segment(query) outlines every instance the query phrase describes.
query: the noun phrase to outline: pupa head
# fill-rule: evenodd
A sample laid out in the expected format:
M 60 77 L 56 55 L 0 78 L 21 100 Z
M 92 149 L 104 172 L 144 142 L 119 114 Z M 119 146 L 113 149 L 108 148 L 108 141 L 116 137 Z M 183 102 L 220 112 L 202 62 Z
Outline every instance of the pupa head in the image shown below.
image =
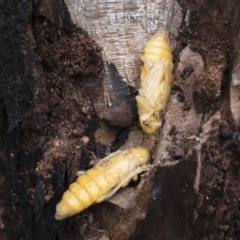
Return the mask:
M 145 114 L 139 117 L 140 123 L 142 128 L 145 133 L 151 134 L 155 134 L 161 127 L 161 122 L 159 118 L 159 114 L 153 113 L 151 114 Z
M 137 148 L 132 148 L 128 151 L 132 154 L 139 159 L 139 165 L 143 165 L 147 163 L 150 157 L 149 151 L 145 148 L 139 147 L 135 147 Z

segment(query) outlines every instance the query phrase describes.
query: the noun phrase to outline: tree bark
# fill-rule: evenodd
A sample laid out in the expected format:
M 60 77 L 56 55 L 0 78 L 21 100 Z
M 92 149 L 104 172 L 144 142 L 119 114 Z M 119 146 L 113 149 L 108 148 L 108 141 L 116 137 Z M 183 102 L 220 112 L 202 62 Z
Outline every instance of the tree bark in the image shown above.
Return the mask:
M 135 90 L 122 81 L 122 68 L 118 69 L 118 64 L 103 62 L 101 49 L 86 31 L 73 23 L 68 1 L 48 1 L 36 0 L 32 1 L 0 0 L 1 32 L 0 47 L 0 232 L 0 239 L 240 239 L 239 201 L 240 167 L 239 161 L 240 145 L 239 115 L 240 57 L 239 33 L 240 29 L 240 4 L 237 0 L 229 1 L 202 1 L 178 0 L 182 15 L 180 27 L 171 40 L 173 48 L 174 64 L 174 84 L 164 118 L 164 125 L 158 137 L 157 147 L 155 137 L 144 135 L 140 130 L 136 120 Z M 120 192 L 114 199 L 94 206 L 75 216 L 58 222 L 54 218 L 56 205 L 64 192 L 75 179 L 76 170 L 88 169 L 94 161 L 122 147 L 126 148 L 133 145 L 142 145 L 150 149 L 154 166 L 138 185 L 133 183 L 130 188 Z M 106 101 L 106 72 L 113 88 L 111 102 Z M 88 145 L 84 140 L 87 136 L 89 140 Z

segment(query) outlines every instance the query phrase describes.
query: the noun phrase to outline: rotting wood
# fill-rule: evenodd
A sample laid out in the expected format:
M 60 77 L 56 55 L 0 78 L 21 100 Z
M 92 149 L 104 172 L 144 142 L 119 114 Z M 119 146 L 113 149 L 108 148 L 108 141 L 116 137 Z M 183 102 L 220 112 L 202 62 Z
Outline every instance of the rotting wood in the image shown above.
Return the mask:
M 83 92 L 77 81 L 84 82 L 85 78 L 96 88 L 102 84 L 93 77 L 102 75 L 96 67 L 101 66 L 100 51 L 91 39 L 82 31 L 78 30 L 79 40 L 73 43 L 73 35 L 55 26 L 59 24 L 65 28 L 67 12 L 55 11 L 57 18 L 46 15 L 44 1 L 34 1 L 35 4 L 42 2 L 42 11 L 32 19 L 32 9 L 31 1 L 8 0 L 0 3 L 1 30 L 4 34 L 1 39 L 0 78 L 1 91 L 0 96 L 0 147 L 5 159 L 1 171 L 4 176 L 4 182 L 1 186 L 1 192 L 4 192 L 4 210 L 2 218 L 5 228 L 1 232 L 9 239 L 29 238 L 44 239 L 94 239 L 119 238 L 114 234 L 131 234 L 130 239 L 153 239 L 157 238 L 178 239 L 239 239 L 239 233 L 239 189 L 239 120 L 237 110 L 239 105 L 238 90 L 239 47 L 239 1 L 178 1 L 183 15 L 183 22 L 177 38 L 174 53 L 174 61 L 176 69 L 175 87 L 172 92 L 165 118 L 165 125 L 173 123 L 165 134 L 160 135 L 160 141 L 170 141 L 173 145 L 185 148 L 184 157 L 176 160 L 163 148 L 167 155 L 155 159 L 164 166 L 158 166 L 156 172 L 143 183 L 149 185 L 138 196 L 136 208 L 128 209 L 130 223 L 126 221 L 126 212 L 121 207 L 105 202 L 66 222 L 62 222 L 56 227 L 53 217 L 56 203 L 63 191 L 72 180 L 77 169 L 87 167 L 92 151 L 99 157 L 106 154 L 107 146 L 92 142 L 85 148 L 81 147 L 79 140 L 87 131 L 93 137 L 98 121 L 93 113 L 93 105 L 89 95 L 99 94 L 91 91 L 91 87 Z M 200 181 L 197 194 L 193 191 L 196 169 L 195 139 L 190 140 L 181 136 L 201 135 L 201 126 L 218 111 L 221 113 L 221 119 L 213 124 L 213 132 L 203 148 Z M 203 62 L 203 74 L 197 75 L 196 84 L 188 89 L 188 80 L 198 71 L 188 67 L 179 72 L 179 55 L 187 46 L 195 56 L 199 55 Z M 77 47 L 79 51 L 77 57 L 81 56 L 81 69 L 75 61 L 74 51 L 68 50 L 73 54 L 66 63 L 66 69 L 61 66 L 61 57 L 59 63 L 53 59 L 68 46 L 78 46 L 77 42 L 85 48 Z M 182 133 L 174 122 L 170 110 L 173 103 L 177 104 L 175 122 L 183 116 L 194 110 L 193 119 L 189 118 L 190 127 L 193 131 Z M 44 154 L 50 158 L 45 165 L 47 179 L 35 174 L 36 163 L 42 160 Z M 114 128 L 118 136 L 127 133 Z M 123 137 L 116 145 L 121 145 L 127 139 Z M 75 70 L 80 71 L 80 76 L 71 75 Z M 38 28 L 33 35 L 32 31 L 38 22 Z M 37 53 L 35 46 L 43 48 Z M 101 224 L 108 231 L 100 230 Z M 57 55 L 52 58 L 51 49 Z M 54 6 L 55 0 L 47 1 Z M 86 93 L 82 99 L 81 93 Z M 57 51 L 56 45 L 61 46 Z M 56 1 L 64 5 L 63 1 Z

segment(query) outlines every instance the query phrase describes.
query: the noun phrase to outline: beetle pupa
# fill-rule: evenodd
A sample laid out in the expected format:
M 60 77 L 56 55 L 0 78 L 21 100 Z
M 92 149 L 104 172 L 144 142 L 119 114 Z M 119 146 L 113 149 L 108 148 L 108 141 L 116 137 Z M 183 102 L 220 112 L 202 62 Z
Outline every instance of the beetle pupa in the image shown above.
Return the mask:
M 172 70 L 173 68 L 171 50 L 168 41 L 168 37 L 167 32 L 165 28 L 161 28 L 147 43 L 140 58 L 143 63 L 141 67 L 140 86 L 139 93 L 136 99 L 138 108 L 139 118 L 140 123 L 143 131 L 149 134 L 154 134 L 161 126 L 161 115 L 162 115 L 168 100 L 170 94 L 172 83 Z
M 132 148 L 128 150 L 118 151 L 111 154 L 102 160 L 93 168 L 84 173 L 81 172 L 80 175 L 75 182 L 71 184 L 68 190 L 64 193 L 61 201 L 57 204 L 56 209 L 56 213 L 55 218 L 58 220 L 74 215 L 80 212 L 91 205 L 105 200 L 112 196 L 119 188 L 124 187 L 129 183 L 131 179 L 141 172 L 146 170 L 147 166 L 146 164 L 149 159 L 149 153 L 147 149 L 139 147 L 135 148 Z

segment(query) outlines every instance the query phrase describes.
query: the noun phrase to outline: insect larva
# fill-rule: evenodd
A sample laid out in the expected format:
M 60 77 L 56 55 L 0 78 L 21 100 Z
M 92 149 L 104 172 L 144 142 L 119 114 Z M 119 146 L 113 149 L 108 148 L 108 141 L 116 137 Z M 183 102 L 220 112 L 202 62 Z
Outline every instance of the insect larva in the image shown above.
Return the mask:
M 135 177 L 141 172 L 146 170 L 147 166 L 146 164 L 149 158 L 149 153 L 147 149 L 139 147 L 135 148 L 132 148 L 128 150 L 118 151 L 111 154 L 102 160 L 93 168 L 84 173 L 82 171 L 77 175 L 80 175 L 74 183 L 70 185 L 69 189 L 64 193 L 61 201 L 57 204 L 56 209 L 56 213 L 55 218 L 58 220 L 71 216 L 80 212 L 94 203 L 98 203 L 107 199 L 111 197 L 119 188 L 124 187 L 129 183 L 131 179 Z
M 136 98 L 138 109 L 140 123 L 143 131 L 149 134 L 154 134 L 161 126 L 161 117 L 169 97 L 172 83 L 172 70 L 173 68 L 171 51 L 170 47 L 168 43 L 168 38 L 166 29 L 161 28 L 149 41 L 146 45 L 142 54 L 140 58 L 144 64 L 141 67 L 140 86 L 139 93 Z

